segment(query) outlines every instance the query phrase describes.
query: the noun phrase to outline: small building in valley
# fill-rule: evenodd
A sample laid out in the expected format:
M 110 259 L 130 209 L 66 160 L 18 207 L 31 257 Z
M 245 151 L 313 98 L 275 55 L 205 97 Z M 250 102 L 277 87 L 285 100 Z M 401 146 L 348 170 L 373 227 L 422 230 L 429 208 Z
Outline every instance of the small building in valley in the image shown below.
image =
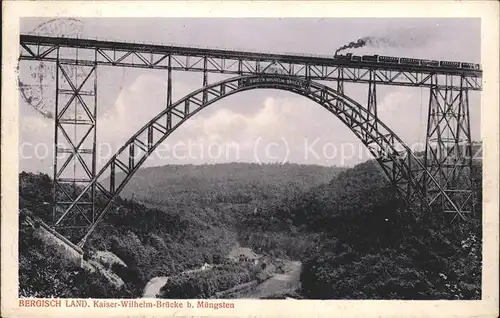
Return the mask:
M 251 248 L 245 247 L 238 247 L 233 249 L 229 254 L 229 258 L 235 261 L 244 262 L 251 262 L 255 264 L 253 265 L 258 265 L 259 260 L 262 256 L 257 254 L 253 252 Z

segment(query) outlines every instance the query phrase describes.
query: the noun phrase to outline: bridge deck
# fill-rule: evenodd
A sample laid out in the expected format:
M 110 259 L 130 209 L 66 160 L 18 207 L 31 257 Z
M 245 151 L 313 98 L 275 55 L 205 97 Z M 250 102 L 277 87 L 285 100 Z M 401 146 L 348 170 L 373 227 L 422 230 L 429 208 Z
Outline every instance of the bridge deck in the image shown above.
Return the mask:
M 463 77 L 466 79 L 466 89 L 481 90 L 482 70 L 448 67 L 433 67 L 421 65 L 405 65 L 394 63 L 388 63 L 345 60 L 333 57 L 310 56 L 294 54 L 276 54 L 229 50 L 123 42 L 70 38 L 36 36 L 32 35 L 20 35 L 21 52 L 20 59 L 25 60 L 61 61 L 65 63 L 93 64 L 97 60 L 98 64 L 105 65 L 144 68 L 181 70 L 186 71 L 201 71 L 245 75 L 252 75 L 261 73 L 278 72 L 282 74 L 309 78 L 315 80 L 339 80 L 355 82 L 364 82 L 373 81 L 388 85 L 411 86 L 429 86 L 437 84 L 431 82 L 431 75 Z M 59 54 L 57 48 L 76 48 L 95 52 L 95 56 L 88 54 L 81 54 L 77 57 Z M 449 79 L 442 79 L 443 86 L 458 88 L 459 79 L 451 81 L 457 84 L 449 84 Z M 375 72 L 375 76 L 370 78 L 370 71 Z

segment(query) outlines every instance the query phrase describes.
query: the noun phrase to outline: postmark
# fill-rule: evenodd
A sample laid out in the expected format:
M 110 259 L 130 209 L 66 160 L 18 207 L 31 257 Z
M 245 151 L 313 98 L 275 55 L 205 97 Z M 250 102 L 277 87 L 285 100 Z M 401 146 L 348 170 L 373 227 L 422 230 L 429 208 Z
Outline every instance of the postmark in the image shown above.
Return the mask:
M 19 88 L 22 100 L 44 117 L 49 119 L 54 117 L 55 95 L 49 91 L 53 87 L 56 80 L 56 64 L 42 61 L 31 61 L 26 70 L 21 68 L 20 72 L 28 72 L 30 76 L 23 76 L 24 82 L 19 77 Z M 54 18 L 39 25 L 27 34 L 43 36 L 76 38 L 81 37 L 84 27 L 84 21 L 74 18 Z M 65 70 L 70 78 L 82 77 L 77 72 L 76 68 L 71 66 L 66 66 Z

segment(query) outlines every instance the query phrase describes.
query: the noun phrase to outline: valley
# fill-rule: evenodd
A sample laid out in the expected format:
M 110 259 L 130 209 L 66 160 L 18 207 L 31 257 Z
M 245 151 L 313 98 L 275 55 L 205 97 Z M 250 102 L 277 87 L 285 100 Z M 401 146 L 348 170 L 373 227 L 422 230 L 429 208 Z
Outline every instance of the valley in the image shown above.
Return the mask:
M 20 269 L 20 296 L 88 298 L 225 298 L 276 299 L 283 298 L 306 299 L 477 299 L 480 295 L 481 233 L 480 220 L 443 227 L 436 219 L 425 217 L 418 221 L 409 213 L 398 212 L 391 189 L 375 162 L 369 161 L 352 168 L 346 168 L 294 165 L 260 165 L 239 163 L 195 166 L 166 166 L 141 169 L 116 203 L 120 208 L 109 212 L 84 247 L 84 260 L 93 267 L 80 268 L 61 260 L 59 252 L 43 245 L 33 234 L 33 227 L 24 221 L 27 215 L 50 223 L 51 209 L 45 206 L 31 207 L 51 199 L 52 181 L 46 174 L 20 173 Z M 474 172 L 477 192 L 476 199 L 479 210 L 481 199 L 481 166 L 476 164 Z

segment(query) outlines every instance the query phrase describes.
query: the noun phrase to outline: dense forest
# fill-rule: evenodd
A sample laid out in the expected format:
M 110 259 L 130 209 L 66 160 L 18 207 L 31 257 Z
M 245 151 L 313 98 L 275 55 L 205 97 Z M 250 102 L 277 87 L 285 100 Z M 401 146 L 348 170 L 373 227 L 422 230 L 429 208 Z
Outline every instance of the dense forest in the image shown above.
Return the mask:
M 169 166 L 141 169 L 126 188 L 117 203 L 120 208 L 111 210 L 84 248 L 87 259 L 98 251 L 111 251 L 127 265 L 114 264 L 110 269 L 126 283 L 120 288 L 107 287 L 99 276 L 57 261 L 56 251 L 47 251 L 31 234 L 30 228 L 23 220 L 23 215 L 35 215 L 47 220 L 51 207 L 36 205 L 51 200 L 52 181 L 47 175 L 21 172 L 19 189 L 21 214 L 20 225 L 20 284 L 20 295 L 49 295 L 67 297 L 140 297 L 145 284 L 155 276 L 173 276 L 172 281 L 162 289 L 164 297 L 205 298 L 236 285 L 258 279 L 259 271 L 245 265 L 228 262 L 226 256 L 235 244 L 246 246 L 263 255 L 302 262 L 300 298 L 329 299 L 480 299 L 481 287 L 481 165 L 476 163 L 473 170 L 476 206 L 476 216 L 469 221 L 451 222 L 431 214 L 416 218 L 417 211 L 397 210 L 398 202 L 375 162 L 370 161 L 349 169 L 298 165 L 261 165 L 240 163 L 196 166 Z M 180 272 L 198 267 L 205 263 L 215 265 L 210 271 L 188 275 L 175 275 Z M 82 279 L 86 281 L 83 289 L 70 288 Z M 51 273 L 62 272 L 56 285 L 50 283 L 55 279 Z M 35 266 L 46 271 L 34 271 Z
M 323 243 L 319 251 L 311 255 L 305 260 L 301 278 L 302 292 L 307 298 L 354 299 L 481 299 L 481 173 L 481 166 L 476 162 L 472 171 L 475 193 L 476 215 L 468 221 L 456 221 L 436 215 L 425 215 L 415 218 L 419 211 L 397 212 L 389 186 L 382 177 L 374 162 L 368 162 L 340 174 L 327 185 L 318 187 L 292 205 L 291 211 L 284 211 L 285 215 L 292 216 L 292 225 L 305 227 L 312 231 L 323 231 L 329 240 Z

